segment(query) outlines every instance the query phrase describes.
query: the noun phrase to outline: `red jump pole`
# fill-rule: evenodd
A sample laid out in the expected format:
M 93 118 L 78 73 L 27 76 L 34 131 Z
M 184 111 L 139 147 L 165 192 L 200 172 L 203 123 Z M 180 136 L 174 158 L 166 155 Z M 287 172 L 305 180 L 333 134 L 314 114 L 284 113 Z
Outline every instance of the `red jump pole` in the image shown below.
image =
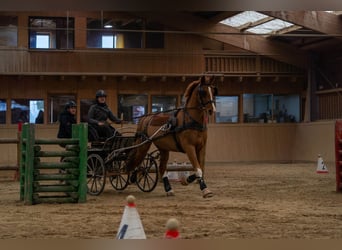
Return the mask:
M 338 192 L 342 192 L 342 120 L 337 120 L 335 124 L 335 154 L 336 174 L 336 191 Z

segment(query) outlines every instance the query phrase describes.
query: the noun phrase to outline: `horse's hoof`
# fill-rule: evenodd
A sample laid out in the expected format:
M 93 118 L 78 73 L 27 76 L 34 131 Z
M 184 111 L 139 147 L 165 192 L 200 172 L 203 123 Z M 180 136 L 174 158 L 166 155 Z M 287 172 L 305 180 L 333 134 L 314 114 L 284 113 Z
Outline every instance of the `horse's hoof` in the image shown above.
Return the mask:
M 203 198 L 209 198 L 213 196 L 213 194 L 208 188 L 204 188 L 206 189 L 202 190 L 203 196 Z
M 175 196 L 174 192 L 175 191 L 171 190 L 167 192 L 166 191 L 166 196 Z
M 182 177 L 180 180 L 180 182 L 181 184 L 187 186 L 185 185 L 189 185 L 188 181 L 187 183 L 187 178 L 186 177 Z

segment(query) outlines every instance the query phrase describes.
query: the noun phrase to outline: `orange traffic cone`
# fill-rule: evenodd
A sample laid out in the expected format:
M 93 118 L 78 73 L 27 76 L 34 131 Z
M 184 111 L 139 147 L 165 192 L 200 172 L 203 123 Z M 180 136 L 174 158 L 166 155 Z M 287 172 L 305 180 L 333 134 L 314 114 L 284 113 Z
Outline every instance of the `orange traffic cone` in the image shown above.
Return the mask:
M 316 173 L 328 173 L 328 169 L 323 160 L 323 159 L 319 153 L 317 163 L 317 168 Z
M 125 207 L 124 211 L 118 231 L 117 236 L 116 234 L 116 239 L 146 239 L 146 237 L 141 221 L 140 217 L 136 208 L 135 201 L 135 197 L 131 195 L 129 195 L 126 199 L 127 203 Z
M 165 239 L 178 239 L 180 238 L 179 229 L 179 223 L 177 219 L 173 218 L 172 218 L 168 220 L 166 224 L 166 232 L 164 236 Z

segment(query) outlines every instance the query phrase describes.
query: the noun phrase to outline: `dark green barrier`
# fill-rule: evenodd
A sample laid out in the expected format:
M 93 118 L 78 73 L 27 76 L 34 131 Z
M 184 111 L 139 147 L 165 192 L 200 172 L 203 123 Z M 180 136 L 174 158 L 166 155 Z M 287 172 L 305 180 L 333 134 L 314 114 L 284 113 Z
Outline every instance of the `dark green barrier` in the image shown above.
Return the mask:
M 24 124 L 20 141 L 21 146 L 20 169 L 20 200 L 23 200 L 25 204 L 34 204 L 50 202 L 57 203 L 77 203 L 86 202 L 87 190 L 86 178 L 87 160 L 87 146 L 88 126 L 84 123 L 79 124 L 74 124 L 72 128 L 72 139 L 35 139 L 35 124 Z M 60 151 L 42 151 L 43 145 L 54 145 L 63 146 Z M 59 160 L 46 162 L 44 159 L 55 157 Z

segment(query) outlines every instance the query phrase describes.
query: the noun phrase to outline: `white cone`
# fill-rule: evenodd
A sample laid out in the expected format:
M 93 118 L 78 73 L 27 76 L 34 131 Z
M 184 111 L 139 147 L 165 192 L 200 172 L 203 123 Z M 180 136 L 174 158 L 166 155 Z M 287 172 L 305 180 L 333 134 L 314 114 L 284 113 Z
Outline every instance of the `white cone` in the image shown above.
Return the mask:
M 116 239 L 146 239 L 146 237 L 141 221 L 140 217 L 135 205 L 135 200 L 134 196 L 130 195 L 127 198 L 127 204 L 125 207 L 124 211 L 118 231 L 116 237 Z
M 318 155 L 317 166 L 316 174 L 317 173 L 328 173 L 328 169 L 324 162 L 322 157 L 320 156 L 322 155 Z

